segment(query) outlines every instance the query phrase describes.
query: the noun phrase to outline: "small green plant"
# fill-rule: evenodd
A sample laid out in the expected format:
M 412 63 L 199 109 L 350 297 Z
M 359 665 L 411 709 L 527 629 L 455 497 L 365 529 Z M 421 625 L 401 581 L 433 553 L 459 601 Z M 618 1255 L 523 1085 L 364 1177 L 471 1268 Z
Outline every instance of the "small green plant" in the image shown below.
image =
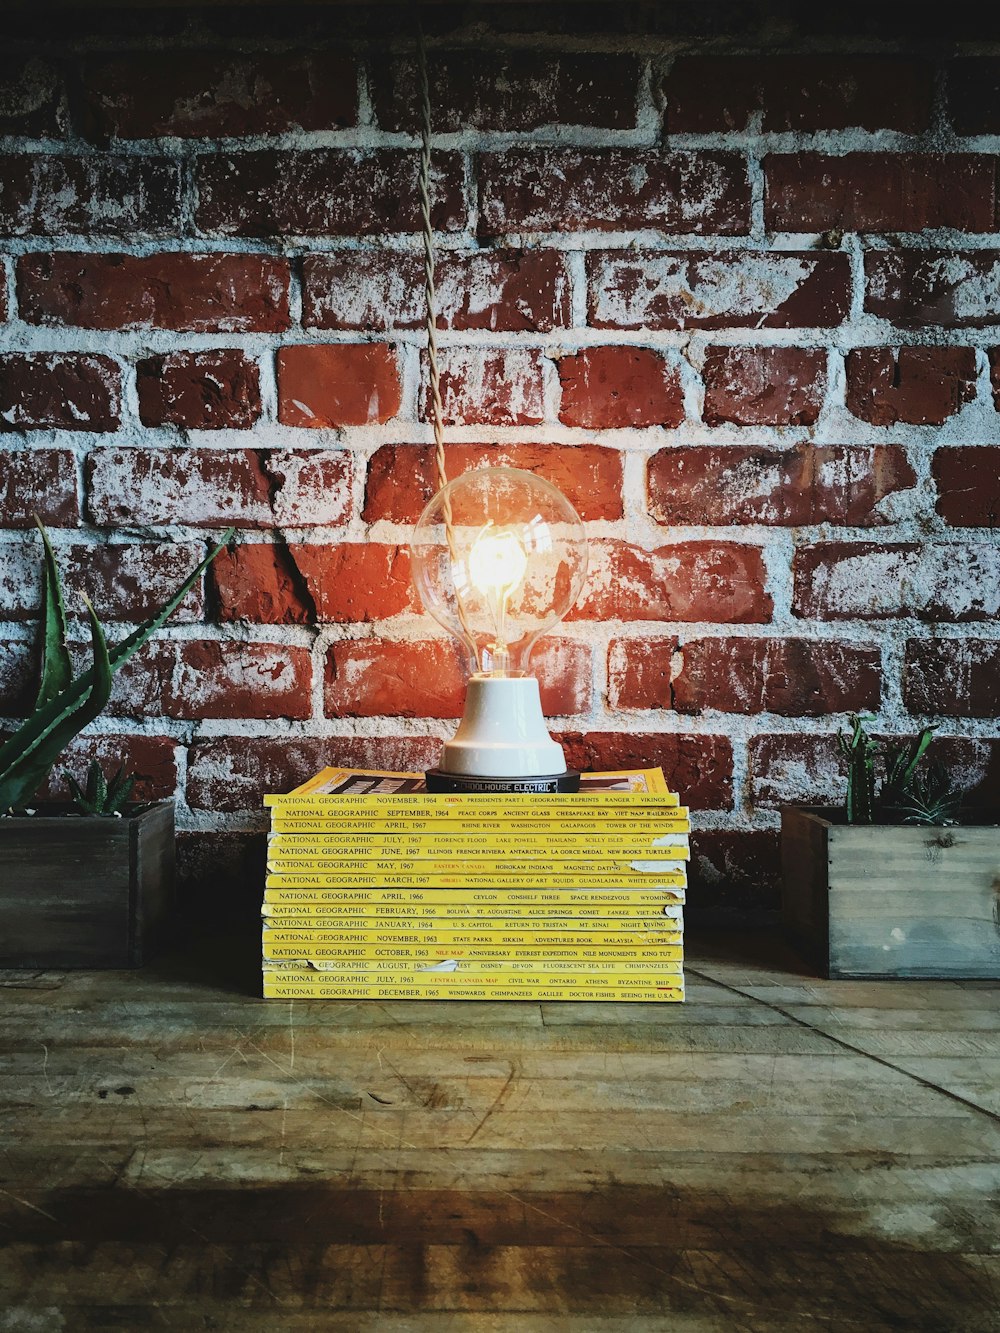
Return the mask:
M 962 794 L 954 788 L 945 767 L 936 759 L 920 768 L 938 724 L 923 727 L 918 736 L 903 744 L 885 746 L 884 754 L 884 775 L 876 793 L 875 759 L 880 747 L 867 733 L 865 726 L 873 718 L 853 715 L 849 718 L 852 729 L 849 738 L 842 730 L 838 732 L 838 743 L 848 762 L 848 780 L 846 800 L 847 822 L 854 824 L 893 823 L 942 825 L 956 822 Z
M 119 816 L 131 796 L 136 780 L 135 775 L 127 775 L 123 763 L 110 779 L 106 778 L 99 761 L 94 758 L 89 765 L 85 789 L 81 786 L 70 772 L 64 769 L 63 773 L 72 792 L 74 805 L 84 814 L 94 816 Z
M 101 713 L 110 696 L 113 675 L 168 619 L 206 568 L 222 550 L 232 534 L 232 528 L 155 615 L 115 647 L 110 648 L 90 601 L 84 598 L 90 630 L 92 666 L 74 677 L 69 650 L 65 607 L 58 567 L 45 528 L 36 520 L 43 542 L 42 664 L 39 692 L 32 714 L 0 747 L 0 812 L 24 808 L 46 780 L 58 756 L 72 738 Z

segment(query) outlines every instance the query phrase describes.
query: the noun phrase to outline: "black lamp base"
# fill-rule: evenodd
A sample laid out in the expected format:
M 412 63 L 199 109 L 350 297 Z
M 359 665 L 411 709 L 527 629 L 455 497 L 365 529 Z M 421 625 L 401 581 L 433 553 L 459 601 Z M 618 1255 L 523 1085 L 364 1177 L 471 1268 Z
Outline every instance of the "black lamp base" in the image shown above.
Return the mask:
M 426 790 L 431 793 L 470 793 L 489 794 L 532 793 L 539 794 L 574 793 L 579 791 L 581 774 L 575 770 L 567 770 L 561 774 L 514 777 L 499 777 L 449 773 L 435 767 L 425 772 Z

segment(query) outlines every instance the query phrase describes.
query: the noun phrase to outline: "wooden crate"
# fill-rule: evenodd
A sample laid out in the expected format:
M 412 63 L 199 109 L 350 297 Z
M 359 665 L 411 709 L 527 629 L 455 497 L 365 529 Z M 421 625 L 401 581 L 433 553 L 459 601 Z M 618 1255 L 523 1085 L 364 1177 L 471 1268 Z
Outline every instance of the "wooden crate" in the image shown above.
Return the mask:
M 782 810 L 783 918 L 787 929 L 829 977 L 899 977 L 1000 978 L 1000 827 L 993 825 L 945 827 L 861 826 L 835 822 L 833 810 L 793 807 Z
M 64 815 L 0 818 L 0 968 L 124 968 L 142 966 L 161 945 L 168 927 L 174 896 L 174 803 L 167 800 L 120 819 Z

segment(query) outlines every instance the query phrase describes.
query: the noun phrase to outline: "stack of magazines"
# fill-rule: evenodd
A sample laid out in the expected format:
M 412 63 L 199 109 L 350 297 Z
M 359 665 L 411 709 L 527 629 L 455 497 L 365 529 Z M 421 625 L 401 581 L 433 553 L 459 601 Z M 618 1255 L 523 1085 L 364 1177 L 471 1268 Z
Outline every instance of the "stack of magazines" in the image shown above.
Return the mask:
M 271 815 L 263 915 L 263 995 L 267 998 L 416 999 L 654 1002 L 683 1000 L 683 908 L 689 852 L 688 812 L 668 789 L 660 769 L 583 775 L 579 794 L 430 794 L 421 775 L 327 768 L 290 793 L 266 796 Z

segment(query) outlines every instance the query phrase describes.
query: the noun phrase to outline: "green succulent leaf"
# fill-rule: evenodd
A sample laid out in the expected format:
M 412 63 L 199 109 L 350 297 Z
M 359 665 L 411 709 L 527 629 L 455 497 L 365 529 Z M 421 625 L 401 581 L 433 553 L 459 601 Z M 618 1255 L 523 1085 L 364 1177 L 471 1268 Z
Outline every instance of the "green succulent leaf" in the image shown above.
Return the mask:
M 43 632 L 42 661 L 39 690 L 35 707 L 40 707 L 52 700 L 68 686 L 72 678 L 72 667 L 67 644 L 67 623 L 61 581 L 53 550 L 46 530 L 36 516 L 35 521 L 43 540 Z

